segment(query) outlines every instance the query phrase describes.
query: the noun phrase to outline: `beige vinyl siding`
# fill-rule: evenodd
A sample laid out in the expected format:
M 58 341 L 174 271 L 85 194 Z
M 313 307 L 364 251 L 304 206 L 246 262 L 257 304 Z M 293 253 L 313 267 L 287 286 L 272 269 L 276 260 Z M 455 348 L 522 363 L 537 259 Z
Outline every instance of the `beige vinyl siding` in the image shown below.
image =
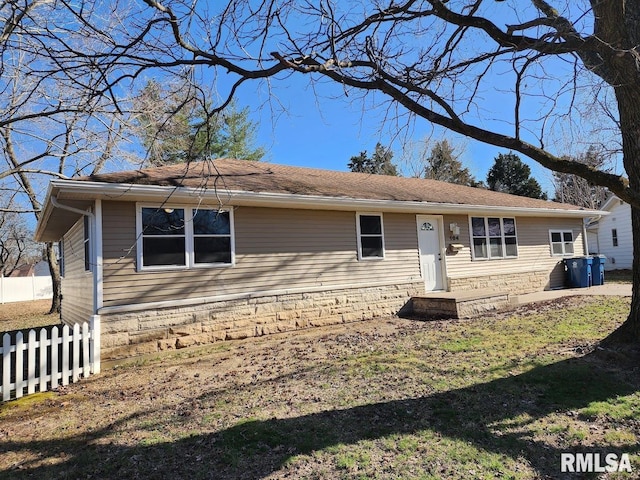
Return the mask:
M 446 254 L 447 274 L 449 278 L 478 277 L 498 273 L 515 273 L 531 271 L 549 271 L 549 281 L 548 288 L 562 287 L 564 281 L 564 272 L 562 264 L 562 257 L 552 256 L 549 237 L 549 230 L 572 230 L 574 237 L 574 256 L 580 256 L 584 254 L 582 225 L 582 219 L 560 218 L 516 217 L 516 223 L 518 254 L 518 258 L 472 260 L 470 245 L 470 228 L 468 216 L 445 216 L 444 223 L 447 230 L 450 223 L 457 223 L 460 228 L 459 242 L 465 247 L 455 254 Z M 444 238 L 449 239 L 448 230 Z
M 306 287 L 330 287 L 340 285 L 370 285 L 382 282 L 402 283 L 420 280 L 420 275 L 415 216 L 410 214 L 383 214 L 385 252 L 385 259 L 357 261 L 356 212 L 347 212 L 240 207 L 234 209 L 235 237 L 235 266 L 156 271 L 136 271 L 135 204 L 122 202 L 103 202 L 104 307 L 110 306 L 260 292 Z
M 84 239 L 84 219 L 82 218 L 70 229 L 64 237 L 64 276 L 62 280 L 62 293 L 61 316 L 64 323 L 73 324 L 88 321 L 93 313 L 94 304 L 93 273 L 85 270 Z

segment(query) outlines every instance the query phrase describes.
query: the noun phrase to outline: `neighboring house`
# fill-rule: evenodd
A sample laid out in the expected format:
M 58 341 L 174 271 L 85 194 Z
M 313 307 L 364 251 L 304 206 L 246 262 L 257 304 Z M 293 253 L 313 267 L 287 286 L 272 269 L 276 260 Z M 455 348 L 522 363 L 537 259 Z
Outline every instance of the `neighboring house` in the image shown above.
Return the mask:
M 600 213 L 572 206 L 430 180 L 330 171 L 255 162 L 220 160 L 100 175 L 72 180 L 52 180 L 36 232 L 37 241 L 61 241 L 63 285 L 62 318 L 67 323 L 83 322 L 93 315 L 101 316 L 103 359 L 224 339 L 232 339 L 394 314 L 401 310 L 412 296 L 438 290 L 451 291 L 491 288 L 516 294 L 564 286 L 563 258 L 585 253 L 584 219 Z
M 589 253 L 594 254 L 601 254 L 606 256 L 605 270 L 631 269 L 633 260 L 633 235 L 631 223 L 631 209 L 629 204 L 612 194 L 602 206 L 601 210 L 610 213 L 602 217 L 597 217 L 588 225 Z
M 41 260 L 34 264 L 25 264 L 21 265 L 14 270 L 9 276 L 12 277 L 50 276 L 49 267 L 47 261 Z

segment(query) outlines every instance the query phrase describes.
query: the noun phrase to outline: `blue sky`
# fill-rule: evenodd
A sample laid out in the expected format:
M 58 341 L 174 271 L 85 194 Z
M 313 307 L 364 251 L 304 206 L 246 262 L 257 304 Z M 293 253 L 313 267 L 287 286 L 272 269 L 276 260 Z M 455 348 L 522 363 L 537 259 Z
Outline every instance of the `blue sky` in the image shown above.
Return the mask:
M 274 81 L 269 92 L 255 84 L 247 83 L 237 97 L 238 107 L 248 106 L 252 113 L 252 120 L 258 124 L 256 143 L 267 150 L 266 161 L 283 164 L 346 171 L 350 157 L 364 150 L 371 153 L 378 141 L 394 150 L 394 162 L 399 163 L 403 142 L 407 140 L 418 141 L 429 135 L 433 142 L 445 138 L 463 150 L 460 159 L 478 180 L 484 180 L 497 155 L 509 151 L 456 135 L 421 119 L 416 121 L 408 132 L 400 127 L 405 127 L 406 121 L 398 120 L 400 128 L 390 121 L 383 125 L 386 109 L 371 107 L 352 93 L 349 97 L 344 97 L 340 88 L 319 86 L 314 93 L 308 85 L 306 77 L 289 78 L 282 83 Z M 533 175 L 552 197 L 551 172 L 525 156 L 518 154 L 522 160 L 531 167 Z M 272 97 L 270 105 L 269 93 Z
M 384 108 L 372 108 L 372 104 L 383 103 L 383 97 L 361 100 L 357 92 L 349 92 L 348 99 L 341 85 L 326 80 L 310 86 L 310 77 L 299 74 L 289 74 L 285 79 L 271 80 L 271 88 L 251 82 L 244 83 L 237 94 L 238 107 L 250 106 L 253 120 L 259 124 L 257 142 L 269 151 L 266 160 L 276 163 L 347 171 L 349 159 L 364 150 L 372 152 L 377 142 L 392 148 L 395 162 L 399 163 L 404 141 L 417 142 L 428 136 L 432 142 L 446 138 L 455 146 L 463 148 L 460 159 L 478 180 L 486 180 L 487 173 L 497 155 L 509 151 L 459 136 L 421 120 L 416 120 L 409 131 L 394 126 L 393 120 L 382 126 L 383 120 L 392 118 L 396 112 L 390 112 Z M 531 104 L 523 104 L 524 116 L 534 119 L 545 118 L 545 107 L 555 108 L 568 105 L 572 100 L 572 90 L 562 83 L 575 73 L 570 62 L 546 59 L 540 70 L 530 66 L 528 81 L 524 86 L 530 94 L 535 91 L 530 97 Z M 483 125 L 510 134 L 514 133 L 504 121 L 513 117 L 513 98 L 505 99 L 503 95 L 513 89 L 514 73 L 510 62 L 498 62 L 488 67 L 490 73 L 475 95 L 484 103 L 477 110 Z M 527 13 L 516 9 L 514 5 L 488 2 L 484 7 L 498 25 L 518 23 L 520 16 L 534 18 L 538 15 L 529 4 Z M 532 173 L 549 195 L 553 195 L 551 172 L 523 155 L 517 154 L 531 167 Z M 472 91 L 459 82 L 456 94 L 457 99 Z M 224 96 L 224 74 L 218 77 L 220 91 Z M 564 91 L 560 97 L 552 98 L 552 91 Z M 406 118 L 398 119 L 400 127 L 406 126 Z M 563 126 L 549 129 L 554 133 L 564 130 Z M 571 142 L 567 142 L 562 148 L 575 148 Z M 278 49 L 276 38 L 270 48 Z M 275 115 L 269 107 L 274 105 Z M 569 152 L 552 152 L 561 155 Z M 528 140 L 535 143 L 535 136 Z M 468 72 L 473 79 L 474 71 Z M 536 73 L 545 76 L 536 78 Z

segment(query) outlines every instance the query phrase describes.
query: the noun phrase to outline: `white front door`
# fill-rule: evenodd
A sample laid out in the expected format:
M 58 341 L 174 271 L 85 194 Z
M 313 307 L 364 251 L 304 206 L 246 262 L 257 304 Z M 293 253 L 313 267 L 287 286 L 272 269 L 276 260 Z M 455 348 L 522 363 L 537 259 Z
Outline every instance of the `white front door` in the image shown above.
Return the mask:
M 417 215 L 418 243 L 421 268 L 422 275 L 425 283 L 425 291 L 443 290 L 443 279 L 441 237 L 441 218 L 436 216 L 431 216 Z

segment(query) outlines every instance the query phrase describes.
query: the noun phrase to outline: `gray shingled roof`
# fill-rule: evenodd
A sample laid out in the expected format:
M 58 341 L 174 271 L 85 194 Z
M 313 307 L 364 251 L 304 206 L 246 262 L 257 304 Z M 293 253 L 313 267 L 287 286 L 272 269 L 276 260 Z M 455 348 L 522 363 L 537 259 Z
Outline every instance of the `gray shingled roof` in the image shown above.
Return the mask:
M 432 180 L 325 170 L 290 166 L 270 163 L 225 159 L 218 159 L 213 161 L 171 165 L 138 170 L 94 175 L 77 179 L 81 181 L 202 188 L 214 188 L 241 191 L 353 199 L 407 201 L 501 207 L 540 208 L 554 210 L 580 210 L 576 206 L 512 195 L 481 189 Z

